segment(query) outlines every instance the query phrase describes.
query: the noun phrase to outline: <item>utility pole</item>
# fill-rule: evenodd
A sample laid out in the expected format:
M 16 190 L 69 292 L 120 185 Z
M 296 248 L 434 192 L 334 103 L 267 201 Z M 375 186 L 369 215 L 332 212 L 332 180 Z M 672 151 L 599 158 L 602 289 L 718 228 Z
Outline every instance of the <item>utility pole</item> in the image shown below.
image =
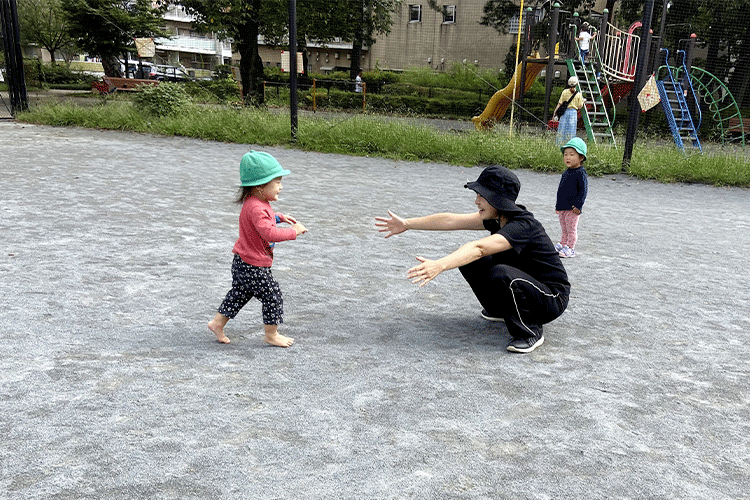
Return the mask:
M 298 114 L 297 89 L 297 25 L 296 0 L 289 0 L 289 37 L 290 97 L 291 141 L 297 142 Z

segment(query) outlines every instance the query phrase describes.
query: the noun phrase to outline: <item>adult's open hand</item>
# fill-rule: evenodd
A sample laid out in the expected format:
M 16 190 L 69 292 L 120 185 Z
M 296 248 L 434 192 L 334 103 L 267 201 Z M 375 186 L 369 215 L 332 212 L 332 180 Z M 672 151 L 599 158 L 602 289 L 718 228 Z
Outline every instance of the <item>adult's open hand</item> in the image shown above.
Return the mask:
M 379 232 L 386 232 L 385 238 L 405 232 L 408 228 L 404 219 L 398 216 L 389 210 L 388 213 L 390 217 L 389 218 L 381 217 L 376 217 L 376 222 L 375 224 Z

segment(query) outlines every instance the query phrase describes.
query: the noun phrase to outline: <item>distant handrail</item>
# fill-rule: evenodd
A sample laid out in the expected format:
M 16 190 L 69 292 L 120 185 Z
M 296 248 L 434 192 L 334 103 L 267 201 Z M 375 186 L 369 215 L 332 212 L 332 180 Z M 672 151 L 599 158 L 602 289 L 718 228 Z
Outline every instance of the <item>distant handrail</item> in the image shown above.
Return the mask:
M 697 114 L 697 124 L 694 123 L 696 130 L 700 128 L 702 121 L 702 113 L 699 99 L 698 99 L 689 74 L 686 63 L 686 54 L 684 50 L 679 50 L 678 54 L 682 53 L 682 69 L 687 77 L 684 79 L 686 80 L 690 90 L 693 97 L 693 102 L 695 103 L 695 107 Z
M 669 51 L 665 48 L 661 48 L 660 50 L 665 53 L 665 65 L 661 68 L 666 68 L 668 80 L 671 83 L 677 97 L 678 101 L 683 100 L 685 108 L 683 108 L 683 104 L 680 104 L 680 119 L 684 122 L 689 121 L 690 123 L 697 132 L 699 125 L 696 127 L 691 115 L 687 106 L 686 100 L 684 95 L 680 96 L 682 90 L 682 86 L 677 84 L 673 76 L 672 68 L 669 64 Z M 700 117 L 700 103 L 696 100 L 699 115 Z M 677 51 L 679 52 L 683 52 L 683 63 L 684 61 L 684 51 Z M 695 99 L 695 94 L 693 90 L 693 95 Z M 685 111 L 687 111 L 687 116 L 685 115 Z M 691 91 L 692 89 L 692 85 L 690 85 Z
M 607 89 L 607 93 L 609 97 L 612 104 L 612 115 L 611 119 L 607 114 L 607 118 L 610 124 L 614 123 L 616 114 L 616 108 L 611 88 L 607 77 L 606 72 L 602 72 L 602 78 Z M 593 44 L 592 57 L 593 61 L 603 68 L 603 64 L 601 54 L 600 55 L 598 44 Z M 606 107 L 604 103 L 604 99 L 602 99 L 602 106 L 606 114 Z
M 610 76 L 621 80 L 633 82 L 635 79 L 635 62 L 638 58 L 640 46 L 640 36 L 632 34 L 639 24 L 635 22 L 630 28 L 628 32 L 623 31 L 608 23 L 605 35 L 604 50 L 604 54 L 602 54 L 602 68 L 605 73 Z

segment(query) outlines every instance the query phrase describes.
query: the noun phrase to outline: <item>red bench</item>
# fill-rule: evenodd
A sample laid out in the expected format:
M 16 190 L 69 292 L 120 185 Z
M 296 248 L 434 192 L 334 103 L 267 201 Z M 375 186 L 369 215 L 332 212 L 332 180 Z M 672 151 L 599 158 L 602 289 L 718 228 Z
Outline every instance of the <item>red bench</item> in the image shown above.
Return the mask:
M 103 76 L 101 82 L 96 81 L 92 83 L 92 89 L 97 90 L 100 94 L 111 93 L 117 91 L 137 91 L 140 85 L 157 85 L 160 83 L 158 80 L 122 78 Z

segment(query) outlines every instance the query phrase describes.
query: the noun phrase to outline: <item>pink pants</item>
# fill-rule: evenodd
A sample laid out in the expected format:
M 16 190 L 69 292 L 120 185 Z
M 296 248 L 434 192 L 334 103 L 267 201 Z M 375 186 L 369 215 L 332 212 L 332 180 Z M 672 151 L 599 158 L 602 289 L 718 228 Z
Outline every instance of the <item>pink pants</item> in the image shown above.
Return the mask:
M 574 249 L 577 239 L 577 228 L 580 215 L 576 215 L 572 210 L 567 210 L 563 211 L 557 211 L 560 223 L 562 234 L 559 243 L 571 249 Z

